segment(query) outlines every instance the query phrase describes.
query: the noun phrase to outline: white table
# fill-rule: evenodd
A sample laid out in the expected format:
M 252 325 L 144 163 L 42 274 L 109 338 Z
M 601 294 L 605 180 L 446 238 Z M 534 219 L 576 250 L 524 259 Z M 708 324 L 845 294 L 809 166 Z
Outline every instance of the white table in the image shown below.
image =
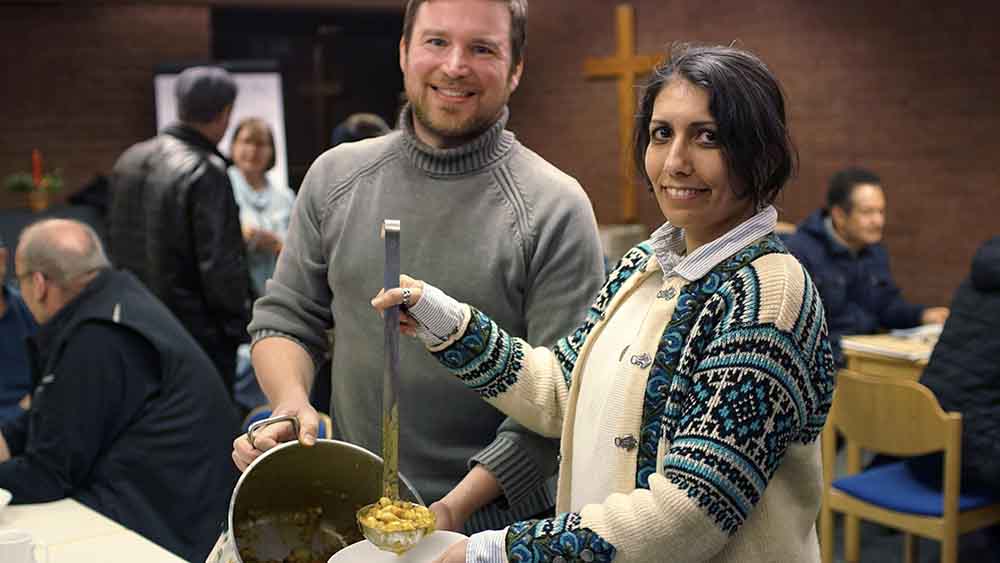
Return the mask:
M 16 528 L 25 530 L 32 534 L 35 542 L 48 546 L 50 563 L 88 562 L 113 563 L 184 563 L 182 559 L 149 540 L 72 499 L 63 499 L 56 502 L 11 506 L 0 510 L 0 529 Z

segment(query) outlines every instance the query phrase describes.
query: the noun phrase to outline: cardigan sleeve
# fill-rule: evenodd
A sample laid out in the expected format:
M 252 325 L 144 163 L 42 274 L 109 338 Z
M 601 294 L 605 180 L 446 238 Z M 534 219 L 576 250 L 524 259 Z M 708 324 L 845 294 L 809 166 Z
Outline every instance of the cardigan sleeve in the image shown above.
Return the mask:
M 463 318 L 459 332 L 437 347 L 428 348 L 438 360 L 467 386 L 488 402 L 529 429 L 543 436 L 555 438 L 560 436 L 563 418 L 568 401 L 571 365 L 562 365 L 556 353 L 545 347 L 532 347 L 522 339 L 511 336 L 483 313 L 467 305 L 463 305 Z M 557 347 L 565 343 L 561 340 Z

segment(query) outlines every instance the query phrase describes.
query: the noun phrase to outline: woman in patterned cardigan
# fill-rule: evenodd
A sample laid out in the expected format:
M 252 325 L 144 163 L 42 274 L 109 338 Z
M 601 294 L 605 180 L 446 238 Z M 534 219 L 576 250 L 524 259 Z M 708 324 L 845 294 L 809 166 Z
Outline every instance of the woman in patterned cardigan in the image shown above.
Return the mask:
M 771 204 L 794 169 L 794 153 L 786 127 L 783 95 L 775 78 L 757 56 L 733 47 L 685 47 L 676 49 L 647 84 L 636 121 L 635 157 L 666 220 L 650 239 L 629 251 L 614 269 L 581 327 L 549 350 L 510 336 L 488 318 L 489 303 L 478 309 L 458 303 L 429 284 L 403 276 L 400 287 L 373 299 L 376 310 L 403 304 L 402 332 L 420 337 L 451 372 L 491 404 L 542 435 L 562 438 L 556 517 L 516 523 L 504 530 L 480 533 L 450 549 L 440 561 L 654 561 L 799 562 L 820 561 L 814 523 L 822 496 L 818 436 L 829 408 L 834 370 L 821 302 L 807 274 L 773 233 L 777 213 Z

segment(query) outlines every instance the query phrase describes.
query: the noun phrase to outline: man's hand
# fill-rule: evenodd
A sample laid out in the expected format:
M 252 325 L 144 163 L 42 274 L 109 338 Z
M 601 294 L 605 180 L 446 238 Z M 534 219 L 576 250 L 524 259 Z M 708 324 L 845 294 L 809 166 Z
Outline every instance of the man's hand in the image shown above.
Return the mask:
M 287 402 L 279 405 L 274 409 L 272 416 L 288 415 L 295 416 L 298 420 L 300 428 L 299 437 L 294 435 L 292 423 L 279 423 L 270 425 L 255 433 L 255 443 L 252 447 L 245 433 L 234 439 L 232 457 L 234 462 L 241 472 L 251 463 L 264 452 L 274 447 L 278 444 L 298 438 L 303 445 L 310 446 L 314 445 L 317 433 L 319 420 L 317 412 L 305 398 Z
M 469 541 L 467 538 L 454 544 L 445 551 L 434 563 L 466 563 L 466 553 Z
M 502 490 L 496 477 L 483 465 L 477 464 L 467 474 L 446 496 L 429 507 L 438 519 L 436 526 L 439 529 L 462 532 L 467 521 L 472 514 L 497 498 L 502 494 Z
M 452 531 L 461 533 L 464 527 L 464 521 L 460 521 L 453 512 L 446 502 L 440 500 L 431 504 L 429 508 L 435 515 L 435 529 L 442 530 Z
M 931 307 L 924 310 L 922 314 L 921 320 L 923 324 L 944 324 L 949 315 L 950 311 L 947 307 Z

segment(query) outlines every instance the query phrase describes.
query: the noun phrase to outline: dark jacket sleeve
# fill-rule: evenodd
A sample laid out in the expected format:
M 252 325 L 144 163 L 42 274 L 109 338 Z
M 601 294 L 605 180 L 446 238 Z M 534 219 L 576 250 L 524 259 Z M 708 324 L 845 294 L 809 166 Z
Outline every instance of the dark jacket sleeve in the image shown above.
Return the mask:
M 884 306 L 878 313 L 878 320 L 881 326 L 889 328 L 909 328 L 921 324 L 921 319 L 925 306 L 907 303 L 892 276 L 887 253 L 879 247 L 875 269 L 881 285 L 882 299 Z
M 53 372 L 56 380 L 39 387 L 28 414 L 27 440 L 22 452 L 0 465 L 0 487 L 11 490 L 15 504 L 45 502 L 73 496 L 77 490 L 85 487 L 96 460 L 116 438 L 141 407 L 145 391 L 143 374 L 150 375 L 155 364 L 155 351 L 140 337 L 109 325 L 89 323 L 79 328 L 69 342 Z
M 225 335 L 231 340 L 240 341 L 247 340 L 246 327 L 250 319 L 250 278 L 239 219 L 239 213 L 228 178 L 224 173 L 211 169 L 205 173 L 192 185 L 190 193 L 194 246 L 200 278 L 208 309 L 219 322 Z

